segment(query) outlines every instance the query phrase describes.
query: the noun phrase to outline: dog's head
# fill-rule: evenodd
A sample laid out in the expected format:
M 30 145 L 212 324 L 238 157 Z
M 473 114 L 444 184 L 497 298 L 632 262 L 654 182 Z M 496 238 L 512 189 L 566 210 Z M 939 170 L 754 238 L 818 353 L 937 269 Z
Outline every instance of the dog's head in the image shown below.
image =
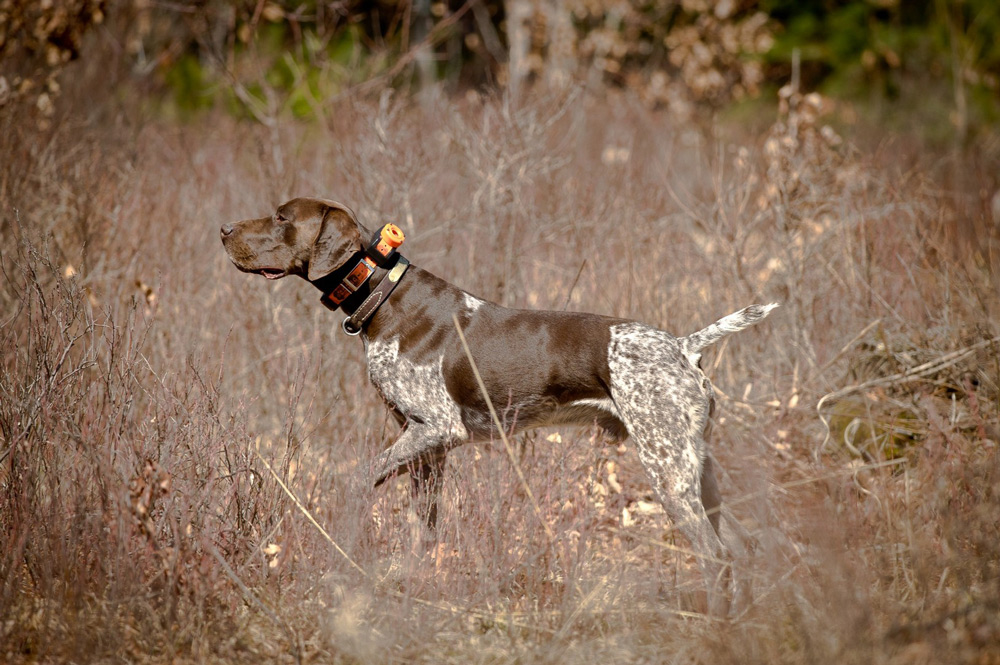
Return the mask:
M 282 204 L 271 216 L 224 224 L 221 228 L 221 240 L 231 260 L 239 270 L 262 275 L 269 279 L 278 279 L 287 275 L 297 275 L 312 281 L 331 273 L 345 264 L 353 254 L 362 248 L 363 239 L 371 234 L 359 223 L 351 210 L 341 204 L 329 200 L 312 198 L 297 198 Z

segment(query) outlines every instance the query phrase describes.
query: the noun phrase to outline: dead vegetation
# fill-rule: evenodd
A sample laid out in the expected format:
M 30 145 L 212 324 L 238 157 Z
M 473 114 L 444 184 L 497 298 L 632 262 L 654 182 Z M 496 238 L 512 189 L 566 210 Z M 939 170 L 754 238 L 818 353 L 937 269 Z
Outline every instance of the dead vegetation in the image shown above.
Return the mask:
M 848 148 L 821 126 L 822 99 L 790 97 L 770 135 L 718 142 L 627 95 L 537 95 L 517 105 L 498 99 L 397 98 L 387 91 L 374 100 L 340 102 L 320 123 L 263 130 L 215 114 L 185 127 L 120 117 L 85 128 L 66 115 L 42 136 L 3 120 L 0 359 L 0 654 L 5 661 L 400 662 L 992 663 L 1000 661 L 1000 490 L 996 236 L 983 234 L 974 248 L 949 242 L 963 193 L 935 187 L 934 163 L 895 165 Z M 548 430 L 515 441 L 519 463 L 550 534 L 543 528 L 502 445 L 480 444 L 457 450 L 449 467 L 439 548 L 434 557 L 414 555 L 405 481 L 373 492 L 353 486 L 353 470 L 393 436 L 395 428 L 367 384 L 361 353 L 304 283 L 264 283 L 232 270 L 217 239 L 220 223 L 269 210 L 278 200 L 309 193 L 349 203 L 367 223 L 394 221 L 407 231 L 407 257 L 482 296 L 519 306 L 578 309 L 636 318 L 682 335 L 752 301 L 782 301 L 781 315 L 717 348 L 704 360 L 721 396 L 712 449 L 722 465 L 724 495 L 760 543 L 754 571 L 756 602 L 746 615 L 723 626 L 698 613 L 696 565 L 657 507 L 630 447 L 609 447 L 590 431 Z

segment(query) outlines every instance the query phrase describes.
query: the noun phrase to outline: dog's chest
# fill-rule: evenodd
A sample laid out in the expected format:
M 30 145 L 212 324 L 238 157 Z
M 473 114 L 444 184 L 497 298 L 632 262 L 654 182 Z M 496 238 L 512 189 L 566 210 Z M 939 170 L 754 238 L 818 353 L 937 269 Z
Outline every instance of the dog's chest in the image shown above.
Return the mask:
M 461 411 L 447 391 L 442 372 L 442 356 L 427 364 L 416 364 L 399 353 L 399 339 L 393 339 L 386 342 L 375 340 L 365 345 L 369 376 L 373 384 L 389 406 L 396 409 L 409 419 L 415 418 L 428 423 L 436 423 L 445 428 L 465 431 L 461 421 Z

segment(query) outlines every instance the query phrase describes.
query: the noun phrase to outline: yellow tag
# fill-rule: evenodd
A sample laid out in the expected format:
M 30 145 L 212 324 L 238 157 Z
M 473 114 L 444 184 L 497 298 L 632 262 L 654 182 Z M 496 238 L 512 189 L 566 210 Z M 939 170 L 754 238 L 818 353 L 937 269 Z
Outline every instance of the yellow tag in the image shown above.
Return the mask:
M 397 263 L 388 274 L 388 279 L 394 283 L 398 281 L 401 277 L 407 266 L 401 262 L 397 262 Z

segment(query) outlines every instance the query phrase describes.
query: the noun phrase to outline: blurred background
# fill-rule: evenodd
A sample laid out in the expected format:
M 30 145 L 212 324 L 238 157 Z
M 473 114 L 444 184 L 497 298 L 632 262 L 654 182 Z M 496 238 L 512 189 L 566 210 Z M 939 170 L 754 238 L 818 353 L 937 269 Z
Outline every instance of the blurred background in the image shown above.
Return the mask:
M 1000 657 L 1000 318 L 1000 6 L 993 0 L 495 0 L 394 2 L 0 0 L 0 599 L 0 662 L 848 663 L 996 663 Z M 718 411 L 709 446 L 718 462 L 724 499 L 758 544 L 746 568 L 756 600 L 729 623 L 705 616 L 697 562 L 657 505 L 631 445 L 609 445 L 594 430 L 550 428 L 514 442 L 530 496 L 499 441 L 476 442 L 450 453 L 438 542 L 431 553 L 418 548 L 406 477 L 374 491 L 354 484 L 359 471 L 398 431 L 367 381 L 363 353 L 303 280 L 271 282 L 235 271 L 218 241 L 221 223 L 268 214 L 285 199 L 308 194 L 341 200 L 371 227 L 390 220 L 404 228 L 407 258 L 475 294 L 509 306 L 584 311 L 636 319 L 682 336 L 754 301 L 782 303 L 765 322 L 705 352 L 704 365 L 716 388 Z
M 263 122 L 283 114 L 296 118 L 316 117 L 317 109 L 341 96 L 382 85 L 409 90 L 440 84 L 450 93 L 508 89 L 514 94 L 534 84 L 610 86 L 633 92 L 646 106 L 665 109 L 679 119 L 742 113 L 774 101 L 774 91 L 793 80 L 804 91 L 825 93 L 843 103 L 837 121 L 850 125 L 867 119 L 893 130 L 912 130 L 928 141 L 967 145 L 996 121 L 1000 54 L 994 38 L 1000 28 L 1000 10 L 990 0 L 856 0 L 784 2 L 780 0 L 587 1 L 433 2 L 230 2 L 104 1 L 98 0 L 22 2 L 8 0 L 0 13 L 1 104 L 23 103 L 42 119 L 54 117 L 64 85 L 57 77 L 67 65 L 96 94 L 125 89 L 156 103 L 159 113 L 181 118 L 211 108 Z

